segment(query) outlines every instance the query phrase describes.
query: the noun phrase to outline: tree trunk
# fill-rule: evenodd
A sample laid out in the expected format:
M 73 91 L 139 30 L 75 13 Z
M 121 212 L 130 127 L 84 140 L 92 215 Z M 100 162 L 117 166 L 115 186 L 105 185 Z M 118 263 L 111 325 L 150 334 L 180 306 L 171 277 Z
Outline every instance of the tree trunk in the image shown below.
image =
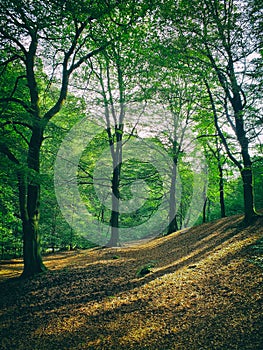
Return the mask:
M 40 159 L 40 149 L 43 137 L 43 132 L 41 127 L 38 125 L 33 129 L 29 147 L 27 163 L 29 170 L 32 170 L 32 174 L 27 175 L 21 170 L 18 177 L 19 183 L 19 196 L 21 216 L 22 220 L 23 236 L 24 267 L 22 277 L 28 277 L 46 271 L 46 268 L 43 263 L 41 255 L 39 227 L 40 208 L 40 188 L 39 179 L 36 177 L 39 175 Z
M 219 78 L 219 80 L 226 93 L 227 97 L 231 104 L 234 112 L 235 127 L 234 128 L 237 139 L 241 149 L 242 164 L 231 153 L 226 140 L 218 124 L 218 120 L 216 110 L 211 91 L 207 82 L 205 83 L 210 97 L 211 104 L 213 109 L 215 125 L 221 139 L 229 157 L 233 163 L 237 166 L 241 174 L 243 185 L 244 211 L 245 216 L 244 220 L 245 224 L 249 224 L 257 215 L 254 209 L 253 177 L 252 168 L 252 164 L 249 152 L 249 142 L 246 133 L 244 123 L 243 112 L 244 106 L 242 102 L 240 89 L 235 78 L 234 65 L 232 60 L 229 61 L 229 68 L 231 72 L 231 86 L 232 90 L 229 89 L 222 78 L 221 72 L 215 64 L 215 60 L 210 56 L 211 61 L 214 66 Z
M 241 174 L 243 182 L 244 204 L 245 219 L 245 223 L 247 224 L 251 223 L 251 222 L 256 215 L 254 208 L 253 184 L 252 169 L 248 167 L 249 168 L 244 168 L 241 172 Z
M 205 197 L 204 204 L 203 204 L 202 219 L 202 223 L 206 223 L 206 212 L 208 199 L 209 198 Z
M 170 189 L 169 204 L 169 223 L 167 233 L 168 235 L 176 231 L 178 231 L 178 225 L 176 219 L 176 187 L 177 167 L 177 160 L 176 157 L 173 161 L 172 176 Z
M 220 163 L 220 161 L 218 161 L 219 180 L 219 186 L 220 202 L 221 218 L 227 217 L 226 216 L 225 208 L 224 191 L 224 184 L 223 173 L 223 169 Z
M 69 249 L 71 251 L 73 251 L 73 229 L 71 226 L 70 232 L 70 236 Z
M 245 219 L 245 223 L 248 224 L 251 222 L 256 215 L 254 208 L 253 178 L 252 169 L 252 164 L 251 159 L 249 153 L 249 144 L 244 125 L 243 114 L 243 109 L 241 100 L 240 93 L 236 93 L 231 101 L 235 113 L 236 133 L 237 138 L 241 147 L 241 154 L 243 162 L 243 166 L 241 170 L 240 168 L 243 184 L 244 207 Z
M 23 222 L 23 245 L 24 267 L 22 277 L 29 277 L 42 272 L 46 271 L 46 268 L 43 263 L 41 254 L 40 249 L 40 238 L 38 228 L 38 219 L 36 214 L 35 218 L 31 218 L 28 222 Z
M 115 133 L 116 139 L 115 150 L 112 141 L 110 131 L 108 131 L 109 136 L 110 134 L 109 142 L 111 149 L 112 160 L 113 164 L 112 182 L 112 207 L 110 223 L 111 227 L 111 237 L 107 245 L 107 246 L 111 247 L 119 245 L 119 207 L 120 193 L 119 189 L 120 183 L 121 165 L 122 161 L 122 142 L 123 124 L 118 125 L 120 126 L 115 125 Z
M 112 207 L 110 223 L 111 227 L 111 237 L 107 245 L 108 246 L 117 246 L 119 241 L 119 203 L 120 195 L 119 191 L 120 173 L 120 164 L 117 164 L 113 170 L 112 185 Z

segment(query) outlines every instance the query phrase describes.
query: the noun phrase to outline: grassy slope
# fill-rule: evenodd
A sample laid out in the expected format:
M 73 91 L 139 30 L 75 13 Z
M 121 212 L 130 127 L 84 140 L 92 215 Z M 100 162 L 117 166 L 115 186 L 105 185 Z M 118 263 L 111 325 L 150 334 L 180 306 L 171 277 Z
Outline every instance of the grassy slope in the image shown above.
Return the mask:
M 263 218 L 259 219 L 254 225 L 246 229 L 240 229 L 241 218 L 237 216 L 220 220 L 139 245 L 116 249 L 107 249 L 58 254 L 45 258 L 49 272 L 32 280 L 24 281 L 9 277 L 18 274 L 21 267 L 18 260 L 8 265 L 0 265 L 2 272 L 0 287 L 0 326 L 0 349 L 55 350 L 70 349 L 74 350 L 93 349 L 180 349 L 184 350 L 244 349 L 263 350 L 262 283 L 262 269 L 249 261 L 255 252 L 250 245 L 263 235 Z M 154 265 L 151 273 L 141 278 L 137 277 L 136 272 L 140 267 L 154 261 Z

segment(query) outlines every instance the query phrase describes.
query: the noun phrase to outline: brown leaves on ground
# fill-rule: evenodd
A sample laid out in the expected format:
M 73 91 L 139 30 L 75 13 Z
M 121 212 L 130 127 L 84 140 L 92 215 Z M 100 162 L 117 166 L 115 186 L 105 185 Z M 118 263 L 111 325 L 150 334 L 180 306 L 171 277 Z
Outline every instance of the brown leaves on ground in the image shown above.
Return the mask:
M 21 280 L 9 277 L 20 273 L 22 266 L 20 261 L 1 265 L 3 280 L 0 284 L 1 311 L 0 315 L 1 331 L 1 349 L 31 350 L 94 349 L 160 349 L 165 350 L 244 349 L 263 350 L 262 285 L 262 269 L 250 262 L 253 252 L 251 244 L 263 235 L 263 218 L 258 219 L 254 225 L 247 228 L 240 228 L 241 218 L 236 216 L 175 233 L 169 236 L 129 247 L 63 253 L 45 257 L 45 263 L 49 268 L 49 272 L 30 280 Z M 150 272 L 143 277 L 138 277 L 138 270 L 144 266 L 151 266 Z

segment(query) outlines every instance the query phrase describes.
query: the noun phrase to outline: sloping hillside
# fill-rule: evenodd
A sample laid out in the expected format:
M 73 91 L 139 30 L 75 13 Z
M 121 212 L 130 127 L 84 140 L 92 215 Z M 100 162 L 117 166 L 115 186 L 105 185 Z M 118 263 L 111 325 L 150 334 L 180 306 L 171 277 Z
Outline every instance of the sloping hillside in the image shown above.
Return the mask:
M 178 350 L 244 349 L 263 350 L 262 279 L 262 268 L 251 262 L 260 260 L 254 256 L 258 253 L 251 244 L 263 235 L 263 218 L 258 219 L 254 225 L 245 229 L 240 226 L 241 219 L 238 215 L 186 230 L 139 245 L 113 249 L 97 249 L 86 251 L 57 254 L 45 258 L 46 264 L 50 269 L 48 273 L 31 280 L 19 280 L 11 277 L 19 274 L 22 266 L 20 261 L 14 261 L 10 264 L 1 264 L 0 303 L 1 349 L 54 350 L 70 349 L 74 350 L 93 349 L 147 349 Z M 151 272 L 144 275 L 144 268 L 149 268 Z

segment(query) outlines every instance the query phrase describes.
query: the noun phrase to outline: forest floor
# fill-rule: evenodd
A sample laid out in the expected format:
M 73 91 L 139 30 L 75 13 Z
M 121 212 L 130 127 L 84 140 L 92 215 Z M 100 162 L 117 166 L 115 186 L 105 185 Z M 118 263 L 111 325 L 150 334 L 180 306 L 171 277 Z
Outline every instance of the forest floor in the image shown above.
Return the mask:
M 32 279 L 24 280 L 17 278 L 21 272 L 22 264 L 19 259 L 0 263 L 0 350 L 50 350 L 121 349 L 201 350 L 242 349 L 263 350 L 263 324 L 262 247 L 256 242 L 263 237 L 263 218 L 259 218 L 254 224 L 246 228 L 240 226 L 241 216 L 235 216 L 192 228 L 136 245 L 119 248 L 96 249 L 81 251 L 59 253 L 43 258 L 49 271 Z M 138 276 L 138 271 L 147 265 L 151 266 L 149 274 Z

